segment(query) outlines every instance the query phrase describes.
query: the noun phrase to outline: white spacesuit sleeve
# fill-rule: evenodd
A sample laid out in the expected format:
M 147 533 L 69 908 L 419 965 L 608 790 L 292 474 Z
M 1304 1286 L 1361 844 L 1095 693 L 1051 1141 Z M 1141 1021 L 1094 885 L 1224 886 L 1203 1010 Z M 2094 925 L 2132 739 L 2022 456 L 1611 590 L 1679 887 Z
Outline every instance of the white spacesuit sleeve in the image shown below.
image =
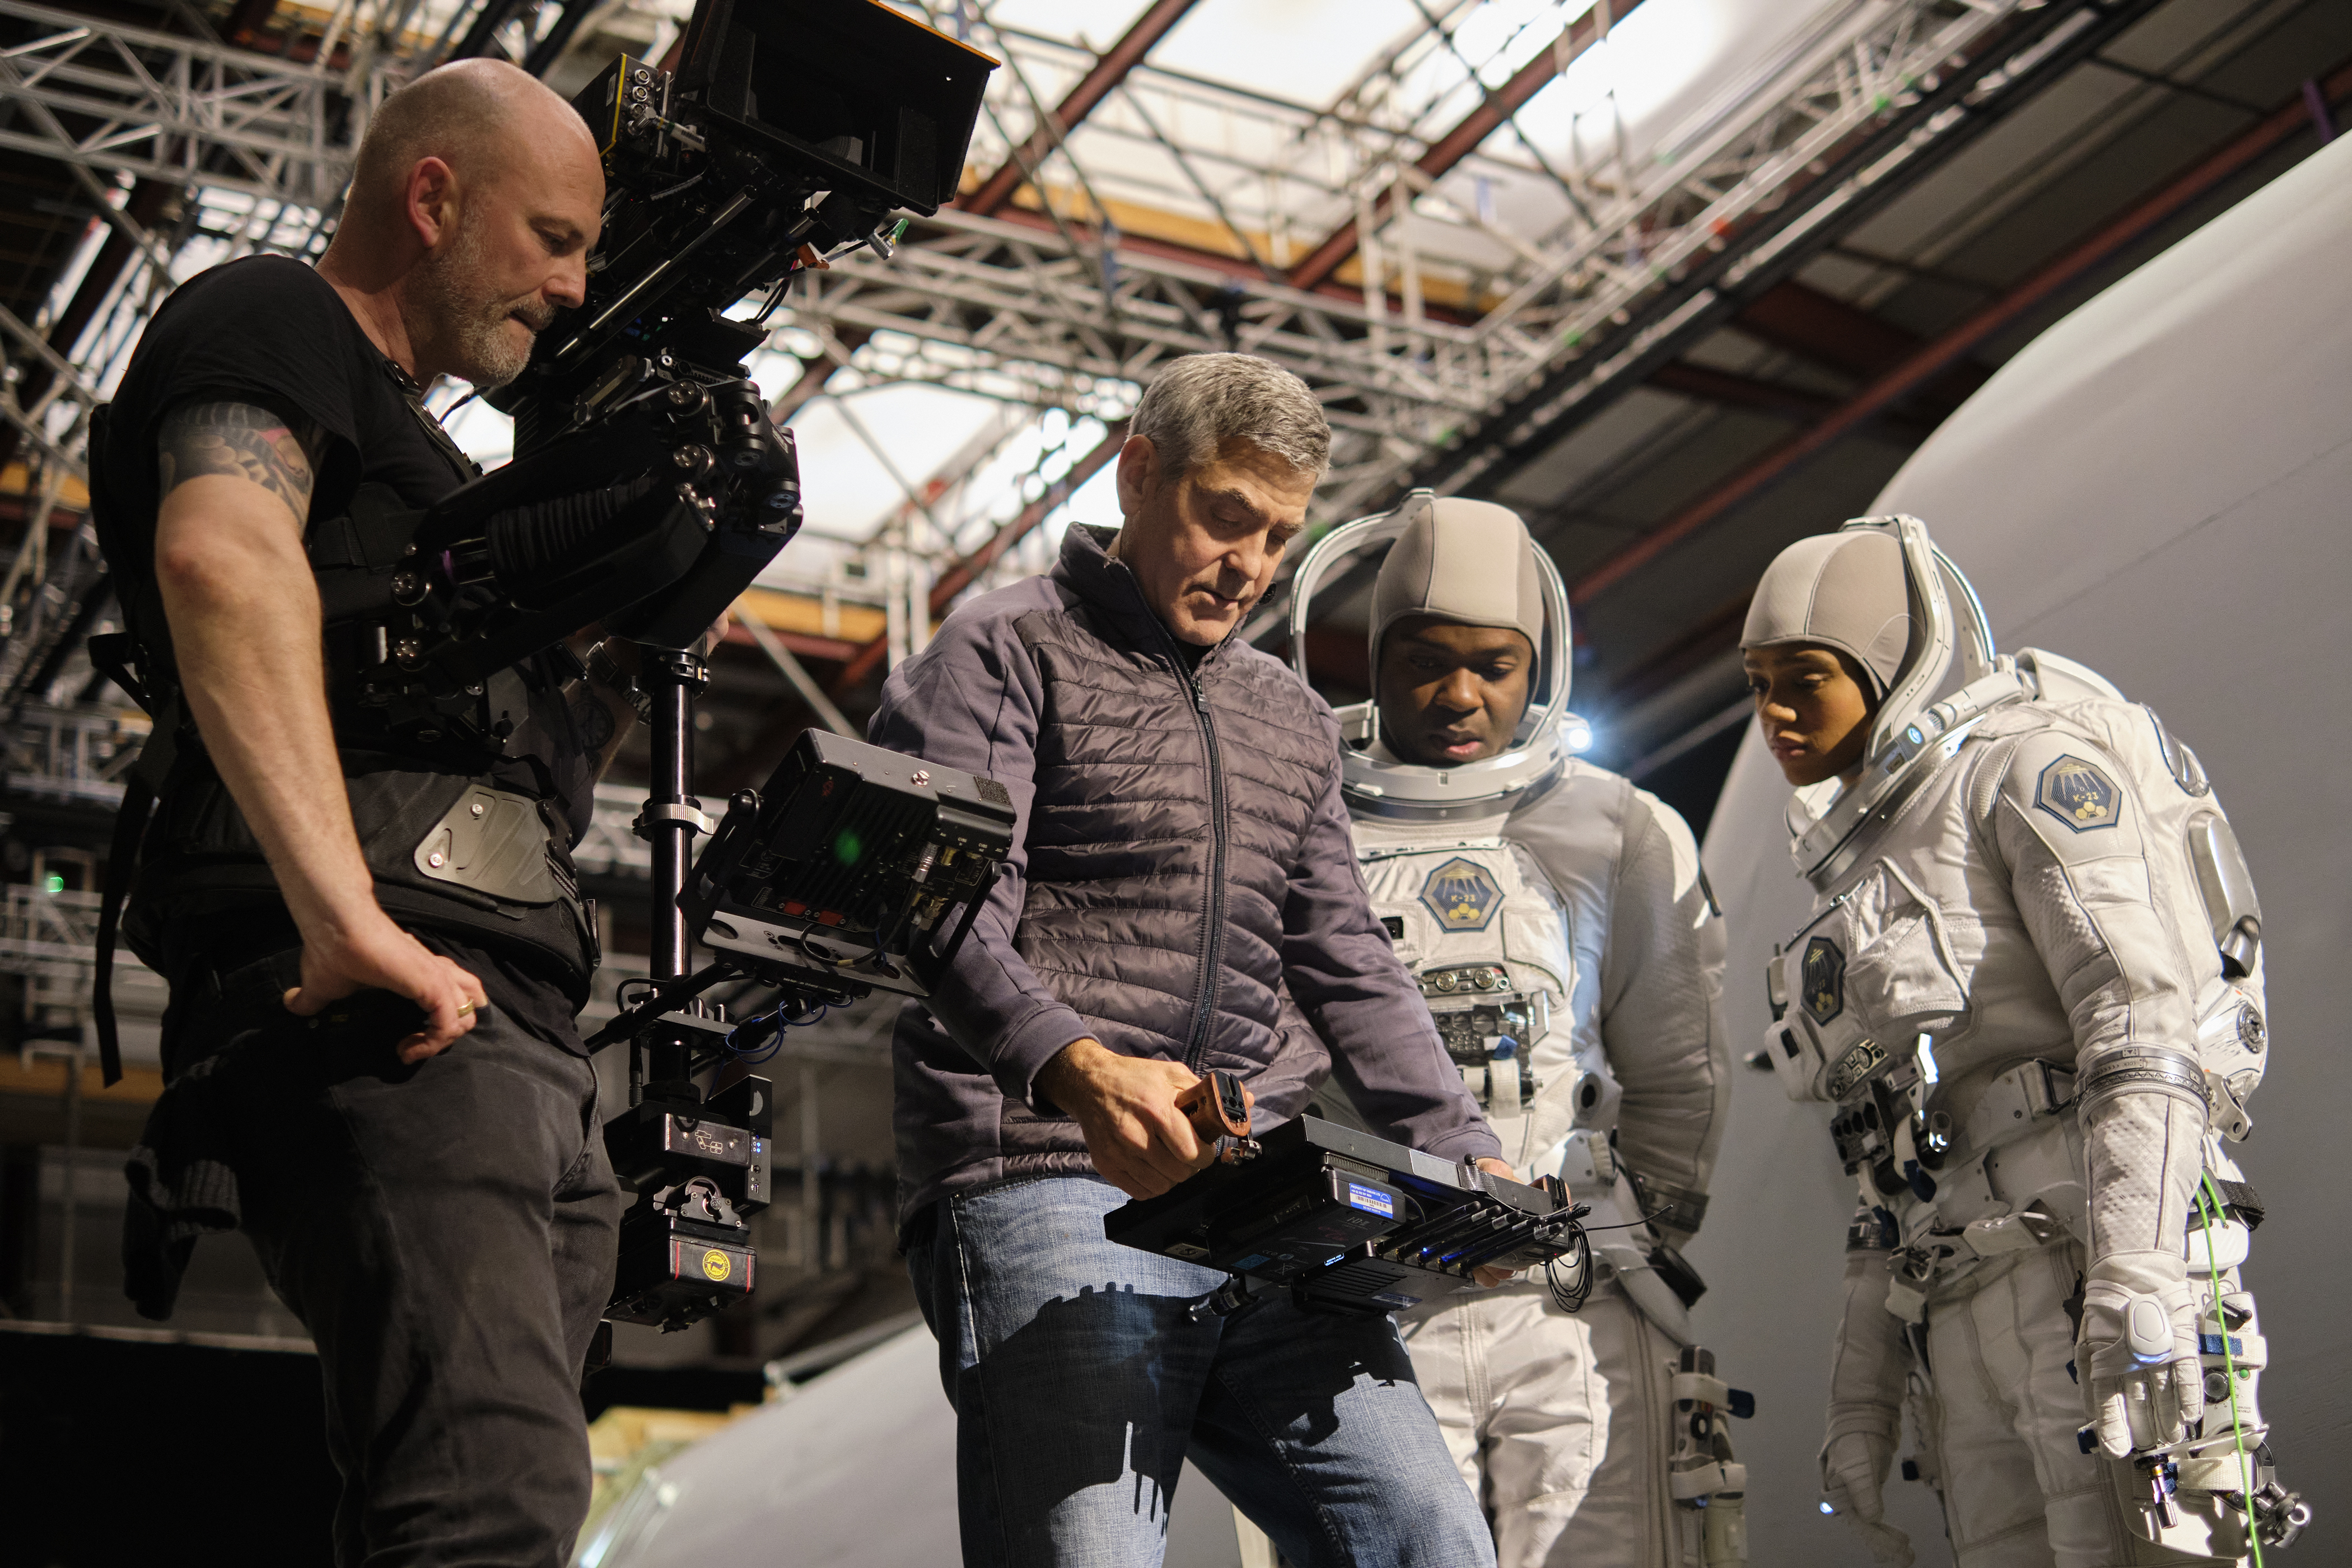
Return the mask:
M 1655 1210 L 1664 1199 L 1676 1200 L 1676 1213 L 1659 1223 L 1678 1239 L 1696 1231 L 1723 1132 L 1731 1093 L 1730 1052 L 1721 1002 L 1726 939 L 1700 872 L 1696 844 L 1681 816 L 1653 795 L 1627 785 L 1622 856 L 1601 967 L 1599 1009 L 1601 1033 L 1611 1068 L 1622 1089 L 1616 1144 L 1626 1165 L 1644 1181 L 1643 1205 Z
M 2195 1049 L 2195 974 L 2181 937 L 2158 912 L 2173 904 L 2142 837 L 2147 819 L 2124 769 L 2102 751 L 2064 731 L 2048 728 L 2018 738 L 2000 773 L 1984 824 L 2007 870 L 2016 908 L 2071 1020 L 2085 1154 L 2090 1236 L 2082 1337 L 2086 1399 L 2111 1453 L 2157 1447 L 2202 1409 L 2194 1308 L 2188 1289 L 2183 1247 L 2209 1112 Z

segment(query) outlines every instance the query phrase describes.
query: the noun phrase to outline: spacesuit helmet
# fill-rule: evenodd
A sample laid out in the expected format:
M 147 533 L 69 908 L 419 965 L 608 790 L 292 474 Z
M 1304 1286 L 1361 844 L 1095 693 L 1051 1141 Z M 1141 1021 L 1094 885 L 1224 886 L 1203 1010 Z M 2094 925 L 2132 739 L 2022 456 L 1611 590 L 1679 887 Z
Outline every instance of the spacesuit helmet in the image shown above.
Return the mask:
M 1885 698 L 1900 670 L 1910 638 L 1909 598 L 1899 541 L 1885 531 L 1845 530 L 1803 539 L 1783 551 L 1766 571 L 1751 601 L 1739 646 L 1744 649 L 1794 644 L 1822 645 L 1846 656 L 1862 674 L 1868 698 L 1874 702 Z
M 1840 874 L 1847 849 L 1878 806 L 1921 783 L 1988 708 L 2024 694 L 2013 663 L 1998 656 L 1981 603 L 1965 575 L 1933 542 L 1919 519 L 1900 514 L 1852 519 L 1834 533 L 1801 540 L 1776 558 L 1759 584 L 1742 634 L 1742 648 L 1800 641 L 1827 646 L 1847 655 L 1875 686 L 1876 705 L 1858 780 L 1850 789 L 1832 779 L 1796 791 L 1788 817 L 1798 870 L 1816 881 Z M 1959 688 L 1939 698 L 1950 681 L 1956 652 L 1960 659 Z
M 1291 636 L 1294 666 L 1306 679 L 1306 637 L 1315 590 L 1339 563 L 1383 545 L 1391 546 L 1374 589 L 1369 647 L 1376 682 L 1383 637 L 1400 623 L 1419 616 L 1513 629 L 1526 636 L 1536 657 L 1527 707 L 1501 753 L 1445 767 L 1402 762 L 1380 740 L 1378 698 L 1338 710 L 1343 731 L 1342 789 L 1351 810 L 1383 816 L 1437 821 L 1496 813 L 1564 772 L 1572 740 L 1590 730 L 1566 710 L 1570 677 L 1570 628 L 1566 590 L 1549 557 L 1534 545 L 1518 516 L 1502 507 L 1416 490 L 1393 511 L 1346 523 L 1325 536 L 1302 562 L 1292 585 Z

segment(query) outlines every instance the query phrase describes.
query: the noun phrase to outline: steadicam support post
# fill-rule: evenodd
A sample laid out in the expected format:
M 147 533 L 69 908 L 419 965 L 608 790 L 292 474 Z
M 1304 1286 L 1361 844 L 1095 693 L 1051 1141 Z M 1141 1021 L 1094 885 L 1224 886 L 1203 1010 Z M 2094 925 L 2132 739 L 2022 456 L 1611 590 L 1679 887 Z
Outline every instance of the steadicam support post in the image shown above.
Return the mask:
M 639 1194 L 623 1221 L 611 1318 L 674 1331 L 745 1300 L 755 1284 L 757 1254 L 749 1219 L 770 1200 L 772 1097 L 765 1079 L 740 1076 L 705 1098 L 694 1078 L 731 1038 L 725 1014 L 687 993 L 692 934 L 680 903 L 697 835 L 711 829 L 690 793 L 693 701 L 708 682 L 708 666 L 698 652 L 641 647 L 637 684 L 648 698 L 652 758 L 650 795 L 635 826 L 653 849 L 649 1000 L 625 1026 L 632 1061 L 630 1106 L 604 1126 L 605 1143 L 617 1177 Z
M 651 697 L 652 775 L 649 796 L 635 827 L 652 849 L 652 886 L 650 977 L 656 985 L 684 978 L 689 972 L 690 942 L 686 915 L 680 905 L 696 837 L 713 829 L 691 794 L 693 702 L 709 682 L 709 666 L 696 651 L 642 649 L 639 684 Z M 647 1097 L 691 1102 L 700 1098 L 692 1079 L 689 1044 L 677 1028 L 656 1016 L 632 1039 L 632 1105 Z
M 588 1039 L 590 1048 L 629 1043 L 631 1101 L 603 1131 L 615 1176 L 637 1195 L 622 1220 L 610 1319 L 675 1331 L 744 1302 L 755 1289 L 760 1257 L 751 1219 L 773 1201 L 772 1094 L 770 1080 L 748 1070 L 781 1050 L 783 1032 L 877 989 L 927 995 L 913 956 L 947 937 L 937 961 L 950 962 L 1011 842 L 1013 803 L 1001 783 L 824 732 L 805 733 L 761 792 L 739 792 L 716 832 L 691 793 L 693 706 L 709 674 L 700 654 L 641 645 L 637 682 L 652 740 L 651 792 L 635 826 L 654 850 L 649 976 L 625 983 L 621 1013 Z M 735 1019 L 703 995 L 723 983 L 734 997 L 772 989 L 771 1001 Z M 695 944 L 709 948 L 709 963 L 691 969 Z M 696 836 L 714 834 L 698 856 Z

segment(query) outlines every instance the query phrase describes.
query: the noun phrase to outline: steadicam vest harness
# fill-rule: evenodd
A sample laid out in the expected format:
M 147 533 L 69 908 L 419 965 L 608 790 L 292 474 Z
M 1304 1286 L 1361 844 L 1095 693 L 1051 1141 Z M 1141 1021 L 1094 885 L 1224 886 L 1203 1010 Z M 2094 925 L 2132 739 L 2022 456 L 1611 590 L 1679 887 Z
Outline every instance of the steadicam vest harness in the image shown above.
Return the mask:
M 570 856 L 570 835 L 542 767 L 532 790 L 489 772 L 509 739 L 530 721 L 533 690 L 551 690 L 578 671 L 562 646 L 488 676 L 452 704 L 446 757 L 364 742 L 373 718 L 341 672 L 379 663 L 403 630 L 419 511 L 407 508 L 388 486 L 361 484 L 344 515 L 311 523 L 305 544 L 319 590 L 329 678 L 329 700 L 355 827 L 381 907 L 396 921 L 451 933 L 551 972 L 577 999 L 599 961 L 593 901 L 582 898 Z M 152 731 L 129 777 L 110 849 L 99 922 L 93 1012 L 106 1083 L 121 1079 L 119 1031 L 110 993 L 114 947 L 125 934 L 144 958 L 159 951 L 158 934 L 139 915 L 194 899 L 230 905 L 275 900 L 278 886 L 257 842 L 204 748 L 183 699 L 152 563 L 152 546 L 129 528 L 107 486 L 110 409 L 101 406 L 93 417 L 90 443 L 91 515 L 111 571 L 126 631 L 90 638 L 91 659 L 153 720 Z M 414 387 L 386 362 L 408 407 L 462 476 L 479 471 L 414 398 Z M 123 912 L 136 883 L 129 927 Z

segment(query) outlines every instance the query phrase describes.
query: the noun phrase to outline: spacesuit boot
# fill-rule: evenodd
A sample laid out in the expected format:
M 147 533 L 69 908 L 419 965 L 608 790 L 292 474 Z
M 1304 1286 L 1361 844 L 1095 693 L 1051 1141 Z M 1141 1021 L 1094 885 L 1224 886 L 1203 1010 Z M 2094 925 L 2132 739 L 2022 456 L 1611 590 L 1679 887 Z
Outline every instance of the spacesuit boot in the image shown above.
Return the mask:
M 1498 755 L 1454 767 L 1407 763 L 1382 740 L 1377 701 L 1339 715 L 1360 746 L 1343 759 L 1343 784 L 1370 903 L 1420 984 L 1447 1051 L 1522 1177 L 1557 1173 L 1593 1211 L 1592 1254 L 1580 1268 L 1446 1297 L 1400 1317 L 1400 1331 L 1463 1475 L 1493 1522 L 1502 1568 L 1573 1562 L 1580 1568 L 1722 1568 L 1745 1561 L 1743 1478 L 1722 1428 L 1734 1399 L 1691 1337 L 1685 1309 L 1697 1279 L 1643 1222 L 1651 1210 L 1696 1228 L 1728 1083 L 1719 1004 L 1720 933 L 1709 931 L 1695 845 L 1677 816 L 1621 779 L 1575 760 L 1562 742 L 1569 668 L 1565 595 L 1515 516 L 1496 506 L 1415 497 L 1395 514 L 1334 531 L 1301 568 L 1294 601 L 1302 615 L 1316 581 L 1339 554 L 1395 538 L 1374 593 L 1374 669 L 1385 631 L 1414 617 L 1517 631 L 1538 655 L 1528 710 Z M 1660 1163 L 1681 1182 L 1643 1184 L 1612 1150 L 1622 1098 L 1615 1062 L 1626 1051 L 1655 1103 L 1692 1098 L 1669 1121 L 1685 1143 Z M 1613 926 L 1630 957 L 1655 954 L 1613 1030 L 1600 1002 Z

